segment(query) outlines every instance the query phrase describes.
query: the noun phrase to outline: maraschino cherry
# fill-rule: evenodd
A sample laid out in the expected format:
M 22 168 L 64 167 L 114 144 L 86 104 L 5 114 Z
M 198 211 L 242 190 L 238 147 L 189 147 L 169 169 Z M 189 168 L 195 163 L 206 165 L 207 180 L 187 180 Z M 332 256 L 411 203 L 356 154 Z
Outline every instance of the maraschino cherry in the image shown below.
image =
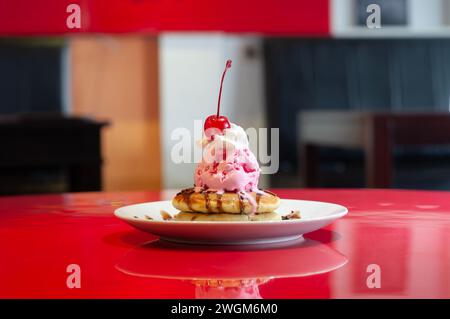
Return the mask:
M 209 137 L 214 134 L 218 131 L 222 132 L 223 130 L 231 127 L 229 120 L 224 116 L 220 116 L 220 108 L 222 89 L 224 78 L 227 71 L 231 66 L 232 62 L 231 60 L 227 60 L 225 68 L 222 75 L 219 93 L 217 109 L 217 114 L 209 116 L 206 120 L 204 124 L 204 128 L 205 134 Z

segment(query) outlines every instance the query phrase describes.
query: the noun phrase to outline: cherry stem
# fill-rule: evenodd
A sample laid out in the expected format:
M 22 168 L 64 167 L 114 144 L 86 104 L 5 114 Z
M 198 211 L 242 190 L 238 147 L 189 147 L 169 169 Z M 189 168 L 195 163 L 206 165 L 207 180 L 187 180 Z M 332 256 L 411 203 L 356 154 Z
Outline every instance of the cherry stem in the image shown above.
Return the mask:
M 220 113 L 220 108 L 221 98 L 223 83 L 225 75 L 228 69 L 231 68 L 232 60 L 227 60 L 225 68 L 222 75 L 220 87 L 218 101 L 217 113 L 217 117 L 219 117 Z

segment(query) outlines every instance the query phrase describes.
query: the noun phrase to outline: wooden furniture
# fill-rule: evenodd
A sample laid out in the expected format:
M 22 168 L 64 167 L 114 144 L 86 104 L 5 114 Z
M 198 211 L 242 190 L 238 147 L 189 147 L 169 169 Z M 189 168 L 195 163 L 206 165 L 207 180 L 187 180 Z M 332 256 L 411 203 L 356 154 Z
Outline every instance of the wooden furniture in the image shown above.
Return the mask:
M 87 36 L 72 38 L 70 42 L 71 88 L 71 114 L 78 116 L 93 116 L 97 118 L 106 118 L 114 124 L 104 132 L 102 146 L 104 156 L 107 160 L 103 167 L 104 191 L 160 189 L 162 181 L 161 146 L 159 100 L 159 82 L 158 41 L 156 37 L 129 36 L 109 36 L 107 42 L 103 37 Z
M 25 175 L 30 174 L 43 168 L 50 169 L 54 168 L 62 171 L 67 180 L 67 186 L 61 191 L 98 191 L 102 189 L 102 177 L 101 170 L 102 160 L 100 142 L 101 144 L 101 128 L 105 126 L 107 122 L 98 122 L 84 118 L 64 117 L 59 115 L 51 116 L 34 115 L 32 116 L 16 116 L 0 117 L 0 143 L 2 150 L 0 154 L 0 175 L 13 171 L 15 175 L 14 182 L 2 187 L 3 193 L 14 194 L 28 192 L 29 186 Z M 45 184 L 37 185 L 32 192 L 50 192 Z
M 318 162 L 317 155 L 317 147 L 326 146 L 355 149 L 361 149 L 365 152 L 366 176 L 367 187 L 386 188 L 392 186 L 393 160 L 392 152 L 396 145 L 437 145 L 450 144 L 450 113 L 388 113 L 320 111 L 301 112 L 299 116 L 301 172 L 306 187 L 317 187 L 316 178 Z

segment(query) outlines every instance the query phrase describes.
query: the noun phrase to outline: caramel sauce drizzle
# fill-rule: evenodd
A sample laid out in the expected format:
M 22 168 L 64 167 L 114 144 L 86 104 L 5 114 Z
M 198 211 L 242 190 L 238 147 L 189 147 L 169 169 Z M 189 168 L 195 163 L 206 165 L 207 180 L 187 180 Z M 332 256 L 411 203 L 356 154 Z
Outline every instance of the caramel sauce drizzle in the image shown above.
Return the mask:
M 182 195 L 183 197 L 184 202 L 186 203 L 190 211 L 194 211 L 193 210 L 191 206 L 191 200 L 190 195 L 195 192 L 193 188 L 187 188 L 189 189 L 184 189 L 179 193 L 176 195 Z
M 206 209 L 208 212 L 211 211 L 210 200 L 209 192 L 205 192 L 207 191 L 203 192 L 203 193 L 205 197 L 205 203 Z
M 219 213 L 223 213 L 222 202 L 222 195 L 224 194 L 217 194 L 217 206 Z
M 260 193 L 256 193 L 256 202 L 259 207 L 260 200 L 262 195 Z
M 244 205 L 244 194 L 242 194 L 241 192 L 237 194 L 238 196 L 239 201 L 239 205 L 240 213 L 242 214 L 244 211 L 245 206 Z
M 178 193 L 177 195 L 182 195 L 184 200 L 190 211 L 194 211 L 192 207 L 191 198 L 191 194 L 195 193 L 194 188 L 187 188 Z M 239 210 L 241 214 L 245 212 L 245 202 L 246 196 L 253 196 L 242 192 L 237 193 L 239 204 Z M 201 192 L 204 196 L 206 209 L 208 212 L 212 212 L 211 207 L 211 197 L 210 195 L 211 191 L 207 190 L 203 190 Z M 216 193 L 217 210 L 219 213 L 223 213 L 222 202 L 223 204 L 222 198 L 223 194 Z M 259 207 L 260 200 L 263 194 L 256 192 L 256 203 Z M 261 190 L 262 192 L 273 196 L 278 196 L 275 194 L 267 190 Z
M 271 195 L 276 197 L 277 195 L 276 194 L 272 192 L 267 190 L 263 190 L 263 192 Z

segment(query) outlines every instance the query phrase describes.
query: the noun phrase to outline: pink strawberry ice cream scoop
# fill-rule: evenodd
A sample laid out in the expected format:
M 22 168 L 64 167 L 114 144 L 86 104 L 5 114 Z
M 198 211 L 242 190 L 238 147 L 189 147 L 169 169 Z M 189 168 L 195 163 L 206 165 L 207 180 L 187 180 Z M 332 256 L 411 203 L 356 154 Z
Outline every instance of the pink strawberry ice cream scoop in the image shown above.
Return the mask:
M 258 191 L 258 182 L 260 174 L 260 169 L 256 158 L 249 148 L 247 135 L 241 127 L 232 123 L 230 128 L 223 130 L 223 133 L 215 134 L 209 138 L 203 140 L 203 156 L 202 160 L 198 165 L 195 171 L 195 186 L 204 189 L 221 192 L 225 191 L 236 192 L 247 192 Z

